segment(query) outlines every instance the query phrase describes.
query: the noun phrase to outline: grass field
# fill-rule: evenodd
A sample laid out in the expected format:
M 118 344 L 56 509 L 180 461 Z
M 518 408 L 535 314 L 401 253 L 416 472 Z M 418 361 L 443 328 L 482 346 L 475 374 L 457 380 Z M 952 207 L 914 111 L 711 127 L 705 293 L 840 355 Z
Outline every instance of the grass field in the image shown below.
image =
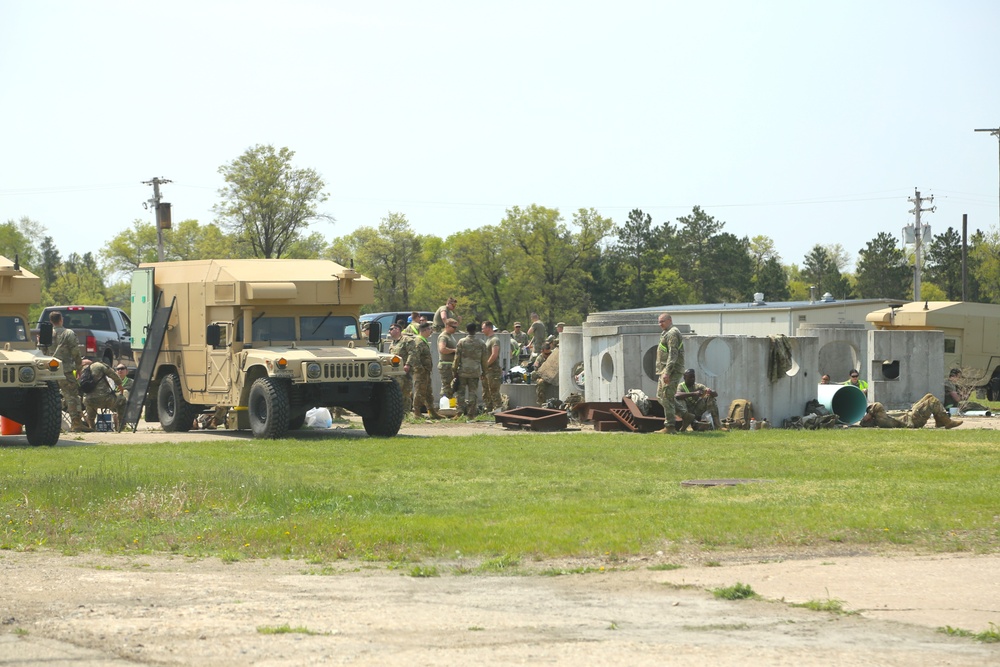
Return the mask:
M 162 552 L 230 559 L 281 556 L 324 562 L 343 557 L 414 562 L 424 558 L 514 559 L 571 556 L 618 556 L 674 550 L 813 546 L 835 543 L 864 547 L 907 545 L 927 550 L 993 552 L 1000 548 L 1000 431 L 850 430 L 811 432 L 777 430 L 680 436 L 587 433 L 493 437 L 298 440 L 0 449 L 0 549 L 48 548 L 68 552 L 144 553 Z M 732 487 L 683 487 L 683 479 L 748 478 L 766 481 Z

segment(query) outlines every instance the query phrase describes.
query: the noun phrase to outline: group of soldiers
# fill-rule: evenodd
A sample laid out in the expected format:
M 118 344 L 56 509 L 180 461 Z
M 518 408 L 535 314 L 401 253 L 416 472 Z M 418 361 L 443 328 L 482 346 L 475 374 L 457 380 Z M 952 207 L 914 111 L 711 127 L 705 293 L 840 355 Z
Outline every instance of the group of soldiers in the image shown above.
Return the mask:
M 115 430 L 119 430 L 124 420 L 129 393 L 133 380 L 127 376 L 127 367 L 123 364 L 118 364 L 113 372 L 106 364 L 81 357 L 78 337 L 72 329 L 64 327 L 62 313 L 53 310 L 49 319 L 54 328 L 50 354 L 59 360 L 65 376 L 58 382 L 65 410 L 71 418 L 70 431 L 75 432 L 90 432 L 95 429 L 98 410 L 107 409 L 112 411 Z M 94 387 L 89 391 L 82 390 L 80 380 L 88 374 L 93 380 L 85 384 Z M 86 412 L 84 422 L 84 408 Z
M 443 419 L 431 391 L 431 375 L 433 368 L 430 341 L 431 334 L 437 332 L 438 371 L 444 397 L 455 399 L 457 411 L 456 418 L 463 415 L 473 419 L 478 413 L 478 393 L 481 380 L 485 408 L 489 413 L 502 406 L 500 388 L 502 377 L 499 341 L 494 323 L 487 319 L 479 325 L 473 322 L 466 325 L 466 336 L 458 341 L 455 335 L 462 320 L 456 311 L 457 301 L 453 296 L 435 312 L 432 323 L 413 311 L 407 327 L 400 320 L 389 327 L 390 353 L 400 358 L 404 374 L 395 378 L 403 393 L 404 410 L 421 419 L 425 409 L 430 419 Z M 545 326 L 536 313 L 531 313 L 532 323 L 527 334 L 521 331 L 520 321 L 515 323 L 512 338 L 516 345 L 534 349 L 535 356 L 546 356 L 542 348 L 558 345 L 558 338 L 547 340 Z M 556 330 L 561 332 L 563 323 L 559 323 Z M 483 340 L 475 335 L 481 330 Z
M 666 426 L 658 432 L 670 434 L 677 433 L 676 419 L 679 415 L 682 420 L 680 430 L 686 430 L 690 424 L 706 411 L 710 412 L 716 429 L 721 428 L 716 400 L 717 392 L 696 382 L 693 368 L 684 370 L 684 349 L 683 338 L 669 313 L 662 313 L 657 320 L 662 331 L 656 354 L 656 371 L 658 378 L 657 397 L 663 408 Z M 952 418 L 940 399 L 929 393 L 911 406 L 910 410 L 890 414 L 881 403 L 875 402 L 868 406 L 866 413 L 858 424 L 863 427 L 896 428 L 922 428 L 932 417 L 937 428 L 955 428 L 964 422 Z M 955 384 L 956 378 L 960 377 L 960 371 L 954 369 L 945 385 L 946 399 L 958 400 Z M 851 378 L 843 384 L 853 384 L 862 389 L 867 389 L 867 385 L 860 387 L 857 371 L 851 371 Z M 821 384 L 829 384 L 829 375 L 822 375 Z

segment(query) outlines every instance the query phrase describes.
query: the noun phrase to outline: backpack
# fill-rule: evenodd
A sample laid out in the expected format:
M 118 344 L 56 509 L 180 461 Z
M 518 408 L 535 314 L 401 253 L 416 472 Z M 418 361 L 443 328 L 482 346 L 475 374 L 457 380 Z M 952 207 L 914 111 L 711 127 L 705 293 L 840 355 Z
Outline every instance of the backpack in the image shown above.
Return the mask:
M 82 370 L 78 377 L 78 380 L 81 391 L 90 394 L 97 386 L 97 381 L 94 377 L 89 366 Z
M 737 429 L 750 430 L 750 422 L 754 417 L 752 405 L 751 401 L 744 399 L 734 399 L 730 405 L 727 418 L 723 419 L 723 424 L 732 430 Z

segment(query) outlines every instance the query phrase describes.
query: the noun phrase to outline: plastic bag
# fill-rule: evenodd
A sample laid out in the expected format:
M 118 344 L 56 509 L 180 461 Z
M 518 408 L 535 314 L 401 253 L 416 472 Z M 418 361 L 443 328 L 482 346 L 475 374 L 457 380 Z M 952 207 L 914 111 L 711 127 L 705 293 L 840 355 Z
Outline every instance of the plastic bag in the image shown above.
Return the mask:
M 310 428 L 332 428 L 332 416 L 328 408 L 323 407 L 311 409 L 307 411 L 305 425 Z

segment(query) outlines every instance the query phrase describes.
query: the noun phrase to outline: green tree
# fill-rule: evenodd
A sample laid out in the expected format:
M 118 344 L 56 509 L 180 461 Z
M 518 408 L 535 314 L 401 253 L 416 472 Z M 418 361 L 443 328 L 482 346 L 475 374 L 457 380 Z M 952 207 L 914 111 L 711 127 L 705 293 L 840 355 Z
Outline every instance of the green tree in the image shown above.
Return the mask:
M 677 219 L 678 227 L 672 243 L 672 251 L 674 266 L 681 277 L 687 282 L 691 289 L 691 298 L 698 302 L 707 303 L 717 295 L 717 291 L 714 287 L 715 276 L 722 267 L 713 265 L 712 243 L 714 238 L 722 231 L 724 224 L 703 211 L 699 206 L 695 206 L 691 214 Z
M 266 258 L 278 258 L 286 256 L 292 245 L 301 238 L 311 220 L 331 218 L 318 212 L 317 206 L 329 197 L 323 190 L 325 183 L 317 172 L 311 169 L 294 169 L 291 162 L 295 152 L 287 148 L 276 149 L 271 145 L 258 145 L 249 149 L 234 161 L 218 168 L 227 185 L 218 192 L 223 201 L 213 206 L 223 226 L 231 230 L 241 241 L 250 245 L 254 256 Z
M 706 303 L 724 302 L 738 302 L 748 300 L 751 296 L 753 281 L 753 260 L 748 251 L 749 241 L 746 237 L 740 238 L 728 232 L 724 232 L 713 236 L 707 253 L 708 265 L 716 268 L 714 272 L 705 274 L 705 291 L 702 296 Z
M 57 277 L 43 294 L 43 302 L 52 305 L 80 304 L 103 305 L 107 304 L 105 284 L 96 262 L 92 254 L 88 252 L 81 256 L 76 253 L 71 253 L 57 270 Z
M 529 282 L 518 278 L 517 263 L 524 260 L 518 257 L 520 251 L 509 243 L 501 226 L 491 225 L 454 234 L 447 239 L 448 257 L 454 269 L 457 281 L 462 287 L 463 311 L 473 314 L 479 319 L 489 318 L 495 323 L 508 323 L 516 319 L 514 308 L 528 296 Z
M 953 301 L 962 299 L 962 252 L 961 237 L 958 231 L 950 227 L 944 233 L 934 236 L 925 256 L 926 261 L 924 275 L 932 282 L 943 290 L 946 300 Z
M 801 272 L 802 278 L 808 282 L 808 286 L 816 287 L 814 297 L 819 299 L 823 294 L 828 292 L 838 299 L 845 299 L 851 296 L 850 282 L 842 275 L 838 266 L 839 261 L 830 249 L 821 245 L 816 245 L 810 251 L 805 258 Z M 841 258 L 845 255 L 841 250 Z
M 418 260 L 422 239 L 414 232 L 403 214 L 392 213 L 382 219 L 378 228 L 361 227 L 348 236 L 336 239 L 326 251 L 326 256 L 341 264 L 348 265 L 352 259 L 357 270 L 374 281 L 376 296 L 376 310 L 403 310 L 414 307 L 411 293 L 421 266 Z
M 0 254 L 13 261 L 16 256 L 20 265 L 34 272 L 40 270 L 40 253 L 34 244 L 34 239 L 42 239 L 44 234 L 44 228 L 38 223 L 25 216 L 16 221 L 10 220 L 0 225 Z
M 856 276 L 857 280 L 856 287 L 859 298 L 873 298 L 908 299 L 910 287 L 911 269 L 907 263 L 905 253 L 897 247 L 893 236 L 885 232 L 880 232 L 859 251 L 858 256 Z
M 974 235 L 975 242 L 970 252 L 970 258 L 972 265 L 979 299 L 989 303 L 1000 303 L 1000 232 L 994 229 L 986 233 L 978 232 Z
M 776 256 L 771 256 L 765 260 L 757 271 L 754 281 L 755 291 L 763 294 L 766 300 L 774 302 L 786 301 L 791 298 L 786 271 Z
M 572 230 L 564 221 L 558 211 L 533 204 L 527 208 L 514 207 L 508 210 L 502 226 L 526 260 L 524 271 L 519 277 L 527 281 L 533 296 L 521 304 L 521 315 L 526 317 L 527 311 L 537 310 L 547 322 L 559 319 L 581 320 L 584 314 L 590 310 L 587 288 L 593 278 L 585 268 L 598 253 L 601 242 L 610 234 L 613 224 L 610 220 L 602 217 L 593 209 L 580 209 L 574 214 Z
M 56 278 L 56 273 L 58 268 L 62 261 L 61 256 L 51 236 L 45 235 L 39 246 L 39 250 L 40 256 L 38 264 L 38 274 L 42 281 L 43 289 L 47 288 Z
M 647 291 L 655 270 L 663 265 L 664 240 L 671 232 L 669 224 L 661 226 L 653 224 L 651 216 L 638 209 L 633 209 L 624 224 L 615 229 L 616 240 L 606 258 L 615 267 L 609 272 L 615 274 L 618 299 L 622 308 L 641 307 L 647 305 Z

